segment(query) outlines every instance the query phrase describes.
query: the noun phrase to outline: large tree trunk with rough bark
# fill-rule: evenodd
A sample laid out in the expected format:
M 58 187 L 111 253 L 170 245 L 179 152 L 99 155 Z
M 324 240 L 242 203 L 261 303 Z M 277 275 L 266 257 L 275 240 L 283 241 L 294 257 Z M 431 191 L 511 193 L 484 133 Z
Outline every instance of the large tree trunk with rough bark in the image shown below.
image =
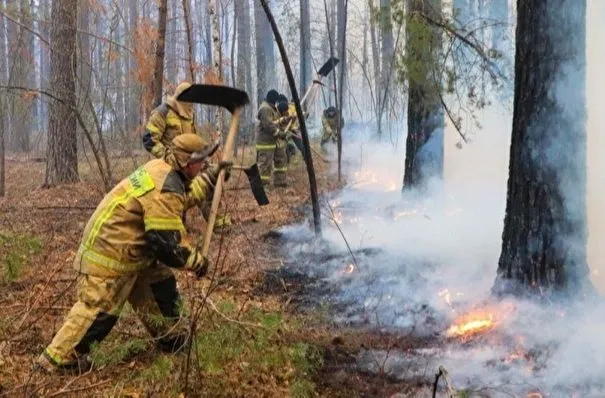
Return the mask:
M 406 46 L 406 61 L 409 91 L 406 150 L 403 190 L 424 189 L 432 179 L 443 179 L 444 148 L 443 140 L 444 116 L 441 100 L 441 87 L 439 66 L 441 55 L 441 30 L 430 25 L 422 15 L 430 16 L 434 21 L 440 19 L 441 5 L 441 0 L 408 0 L 407 4 L 409 17 L 406 26 L 407 41 Z
M 514 111 L 510 155 L 508 189 L 502 246 L 494 292 L 500 294 L 518 294 L 543 295 L 547 293 L 576 294 L 590 286 L 586 254 L 587 235 L 586 204 L 586 103 L 585 88 L 586 66 L 585 44 L 586 40 L 585 26 L 586 0 L 534 0 L 530 2 L 519 0 L 517 4 L 518 17 L 516 36 Z
M 77 0 L 62 0 L 53 2 L 52 6 L 51 47 L 52 45 L 50 71 L 51 78 L 50 89 L 56 98 L 50 103 L 49 110 L 48 139 L 46 173 L 46 186 L 53 186 L 57 184 L 78 181 L 77 130 L 75 76 L 77 72 L 76 53 L 77 7 Z

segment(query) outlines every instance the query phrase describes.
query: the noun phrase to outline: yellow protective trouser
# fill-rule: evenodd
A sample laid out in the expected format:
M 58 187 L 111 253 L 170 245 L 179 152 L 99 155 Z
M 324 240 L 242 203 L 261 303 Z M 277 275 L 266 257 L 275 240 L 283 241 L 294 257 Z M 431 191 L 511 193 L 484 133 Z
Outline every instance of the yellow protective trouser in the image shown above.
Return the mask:
M 124 303 L 128 301 L 150 334 L 161 341 L 177 334 L 177 323 L 179 319 L 179 296 L 176 285 L 176 280 L 170 268 L 163 265 L 155 265 L 136 273 L 110 278 L 81 274 L 78 279 L 77 301 L 68 314 L 63 325 L 43 354 L 56 365 L 67 365 L 74 362 L 78 357 L 90 352 L 91 345 L 96 342 L 101 342 L 109 333 L 117 321 Z
M 272 173 L 273 171 L 273 182 L 275 186 L 286 186 L 287 158 L 285 143 L 279 145 L 256 145 L 257 157 L 257 162 L 263 183 L 267 184 L 271 181 Z

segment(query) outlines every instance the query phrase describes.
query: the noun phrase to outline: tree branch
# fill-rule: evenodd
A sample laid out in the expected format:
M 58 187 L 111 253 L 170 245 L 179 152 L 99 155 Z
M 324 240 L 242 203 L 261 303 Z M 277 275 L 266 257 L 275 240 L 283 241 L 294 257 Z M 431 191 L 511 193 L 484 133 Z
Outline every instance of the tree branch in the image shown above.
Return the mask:
M 0 10 L 0 15 L 4 16 L 6 19 L 16 24 L 22 28 L 28 31 L 32 34 L 37 37 L 45 44 L 50 47 L 50 43 L 47 38 L 46 38 L 40 33 L 34 30 L 28 26 L 20 22 L 12 17 L 4 11 Z
M 450 26 L 441 21 L 437 21 L 423 13 L 415 12 L 420 16 L 428 22 L 433 25 L 441 28 L 458 39 L 476 52 L 479 56 L 479 57 L 490 67 L 486 69 L 492 78 L 500 78 L 504 80 L 507 78 L 487 55 L 483 49 L 477 44 L 472 42 L 466 37 L 462 35 Z
M 454 119 L 451 113 L 449 108 L 445 102 L 442 94 L 440 90 L 438 90 L 439 96 L 440 101 L 445 110 L 448 117 L 453 124 L 456 130 L 461 137 L 464 142 L 464 143 L 468 143 L 468 141 L 465 135 L 461 131 L 457 121 L 455 120 Z

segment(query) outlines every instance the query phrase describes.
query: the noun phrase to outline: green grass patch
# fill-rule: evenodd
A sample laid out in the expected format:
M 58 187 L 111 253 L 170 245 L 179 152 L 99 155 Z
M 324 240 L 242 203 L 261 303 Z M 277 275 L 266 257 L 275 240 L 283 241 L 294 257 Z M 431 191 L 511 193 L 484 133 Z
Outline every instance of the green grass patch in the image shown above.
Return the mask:
M 278 391 L 283 391 L 287 396 L 300 397 L 314 396 L 315 388 L 312 378 L 315 372 L 322 365 L 322 355 L 319 349 L 309 344 L 289 341 L 287 334 L 301 329 L 304 325 L 299 320 L 286 318 L 281 313 L 265 311 L 259 308 L 251 308 L 241 314 L 236 323 L 214 314 L 204 323 L 203 330 L 199 330 L 196 342 L 196 358 L 205 375 L 204 386 L 209 396 L 222 396 L 228 391 L 238 396 L 256 396 L 261 391 L 268 389 L 274 394 Z M 238 313 L 231 302 L 221 302 L 216 305 L 225 315 Z
M 102 367 L 100 366 L 114 365 L 128 361 L 140 353 L 147 351 L 151 346 L 151 342 L 149 339 L 133 338 L 127 340 L 119 338 L 121 339 L 106 339 L 100 344 L 94 344 L 91 349 L 91 356 L 95 366 Z
M 29 257 L 34 255 L 40 252 L 42 248 L 42 242 L 37 238 L 29 235 L 0 232 L 0 264 L 2 268 L 1 280 L 4 282 L 11 282 L 17 279 L 20 275 L 24 267 L 28 262 Z

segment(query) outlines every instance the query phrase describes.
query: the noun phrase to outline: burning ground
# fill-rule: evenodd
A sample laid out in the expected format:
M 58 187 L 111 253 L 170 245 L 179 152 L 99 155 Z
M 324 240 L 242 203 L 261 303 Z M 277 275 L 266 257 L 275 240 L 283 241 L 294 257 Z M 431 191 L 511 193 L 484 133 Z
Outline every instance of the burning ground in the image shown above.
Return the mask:
M 430 395 L 437 370 L 441 365 L 448 371 L 452 388 L 481 396 L 604 396 L 605 388 L 603 381 L 605 344 L 600 337 L 605 331 L 605 306 L 599 301 L 539 304 L 519 299 L 496 300 L 489 294 L 495 278 L 500 247 L 506 183 L 502 174 L 495 176 L 481 169 L 471 181 L 453 171 L 443 189 L 436 189 L 427 197 L 401 196 L 398 185 L 401 180 L 400 153 L 388 146 L 357 142 L 345 149 L 350 161 L 346 165 L 348 186 L 323 202 L 324 239 L 319 242 L 313 240 L 307 224 L 284 227 L 276 236 L 287 259 L 283 273 L 293 280 L 304 280 L 305 294 L 301 307 L 326 308 L 337 324 L 344 329 L 366 330 L 386 337 L 372 345 L 363 344 L 354 357 L 357 371 L 383 375 L 390 379 L 418 383 L 414 396 Z M 495 153 L 479 140 L 466 156 L 474 158 L 474 165 Z M 500 164 L 506 164 L 504 154 Z

